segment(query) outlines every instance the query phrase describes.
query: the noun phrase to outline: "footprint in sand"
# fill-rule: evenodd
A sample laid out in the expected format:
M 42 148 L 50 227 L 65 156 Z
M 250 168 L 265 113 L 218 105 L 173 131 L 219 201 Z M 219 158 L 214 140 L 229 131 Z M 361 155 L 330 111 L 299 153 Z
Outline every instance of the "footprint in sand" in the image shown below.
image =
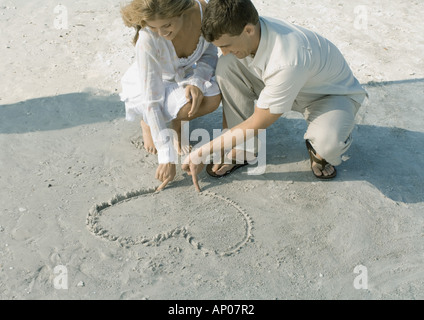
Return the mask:
M 136 148 L 139 149 L 144 150 L 144 146 L 143 139 L 141 135 L 138 135 L 131 138 L 130 139 L 131 144 Z
M 186 197 L 178 189 L 170 189 L 165 192 L 155 192 L 155 188 L 148 190 L 140 190 L 116 196 L 108 202 L 94 205 L 89 212 L 86 223 L 88 228 L 93 234 L 109 241 L 115 241 L 125 247 L 137 245 L 152 246 L 160 245 L 163 241 L 177 237 L 185 238 L 190 246 L 207 254 L 212 253 L 223 256 L 236 253 L 247 243 L 252 240 L 252 221 L 244 209 L 231 200 L 211 192 L 203 192 L 193 197 L 191 193 Z

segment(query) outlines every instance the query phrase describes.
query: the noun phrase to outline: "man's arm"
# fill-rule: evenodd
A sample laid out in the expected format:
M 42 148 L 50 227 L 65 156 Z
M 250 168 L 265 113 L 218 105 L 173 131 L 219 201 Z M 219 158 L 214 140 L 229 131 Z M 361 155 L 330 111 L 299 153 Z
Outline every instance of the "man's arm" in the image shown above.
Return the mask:
M 265 129 L 275 122 L 283 114 L 274 114 L 269 111 L 269 109 L 263 109 L 256 107 L 252 116 L 215 139 L 189 154 L 189 155 L 185 160 L 182 169 L 192 176 L 194 185 L 199 192 L 200 188 L 198 184 L 197 176 L 201 171 L 208 156 L 214 153 L 222 154 L 226 150 L 232 149 L 237 145 L 239 141 L 246 141 L 246 138 L 253 138 L 247 135 L 253 131 L 256 136 L 260 129 Z

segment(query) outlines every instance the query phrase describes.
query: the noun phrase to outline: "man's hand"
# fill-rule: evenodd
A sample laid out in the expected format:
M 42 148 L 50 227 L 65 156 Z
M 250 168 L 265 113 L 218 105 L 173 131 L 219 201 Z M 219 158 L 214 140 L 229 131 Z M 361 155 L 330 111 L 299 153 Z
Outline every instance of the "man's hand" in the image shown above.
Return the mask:
M 186 98 L 191 101 L 191 108 L 189 112 L 188 111 L 188 116 L 190 117 L 194 116 L 197 112 L 203 99 L 203 94 L 201 90 L 197 87 L 193 85 L 187 85 L 186 88 Z
M 182 166 L 182 170 L 186 172 L 187 174 L 192 176 L 192 180 L 195 187 L 198 192 L 202 192 L 201 191 L 198 181 L 198 174 L 200 174 L 203 169 L 204 165 L 202 162 L 198 161 L 193 161 L 192 157 L 197 157 L 193 154 L 197 154 L 192 152 L 188 155 L 184 161 Z M 195 164 L 198 163 L 200 164 Z
M 175 177 L 176 173 L 176 165 L 172 163 L 167 163 L 165 164 L 159 164 L 158 169 L 157 167 L 155 178 L 161 181 L 162 183 L 157 189 L 156 191 L 160 191 L 164 189 L 168 183 L 172 181 Z

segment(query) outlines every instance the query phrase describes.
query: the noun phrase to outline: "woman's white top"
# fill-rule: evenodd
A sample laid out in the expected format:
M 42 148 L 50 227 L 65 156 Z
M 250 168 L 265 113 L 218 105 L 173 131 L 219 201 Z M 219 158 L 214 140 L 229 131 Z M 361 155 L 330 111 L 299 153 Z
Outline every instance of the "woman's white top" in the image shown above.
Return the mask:
M 122 78 L 122 87 L 121 100 L 125 102 L 126 112 L 126 120 L 133 121 L 138 116 L 142 115 L 145 122 L 149 125 L 158 154 L 158 163 L 177 163 L 178 157 L 173 145 L 173 140 L 170 135 L 166 123 L 170 120 L 165 117 L 166 112 L 165 94 L 167 85 L 177 83 L 180 88 L 189 85 L 197 86 L 204 94 L 212 85 L 211 80 L 214 75 L 218 57 L 217 49 L 213 44 L 209 43 L 201 36 L 194 52 L 188 58 L 179 58 L 171 41 L 165 39 L 147 27 L 139 31 L 139 37 L 135 46 L 136 56 L 135 61 Z M 201 5 L 198 1 L 202 20 L 203 14 Z

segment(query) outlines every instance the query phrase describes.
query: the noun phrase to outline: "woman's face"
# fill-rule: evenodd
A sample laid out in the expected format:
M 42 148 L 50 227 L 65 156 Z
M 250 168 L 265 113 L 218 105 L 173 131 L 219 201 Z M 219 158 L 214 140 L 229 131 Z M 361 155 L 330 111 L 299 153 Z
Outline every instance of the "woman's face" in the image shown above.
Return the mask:
M 158 33 L 158 35 L 168 40 L 172 41 L 176 36 L 182 28 L 183 22 L 183 16 L 178 16 L 180 17 L 176 17 L 168 19 L 162 19 L 146 20 L 147 27 L 148 26 L 151 30 L 152 31 Z

